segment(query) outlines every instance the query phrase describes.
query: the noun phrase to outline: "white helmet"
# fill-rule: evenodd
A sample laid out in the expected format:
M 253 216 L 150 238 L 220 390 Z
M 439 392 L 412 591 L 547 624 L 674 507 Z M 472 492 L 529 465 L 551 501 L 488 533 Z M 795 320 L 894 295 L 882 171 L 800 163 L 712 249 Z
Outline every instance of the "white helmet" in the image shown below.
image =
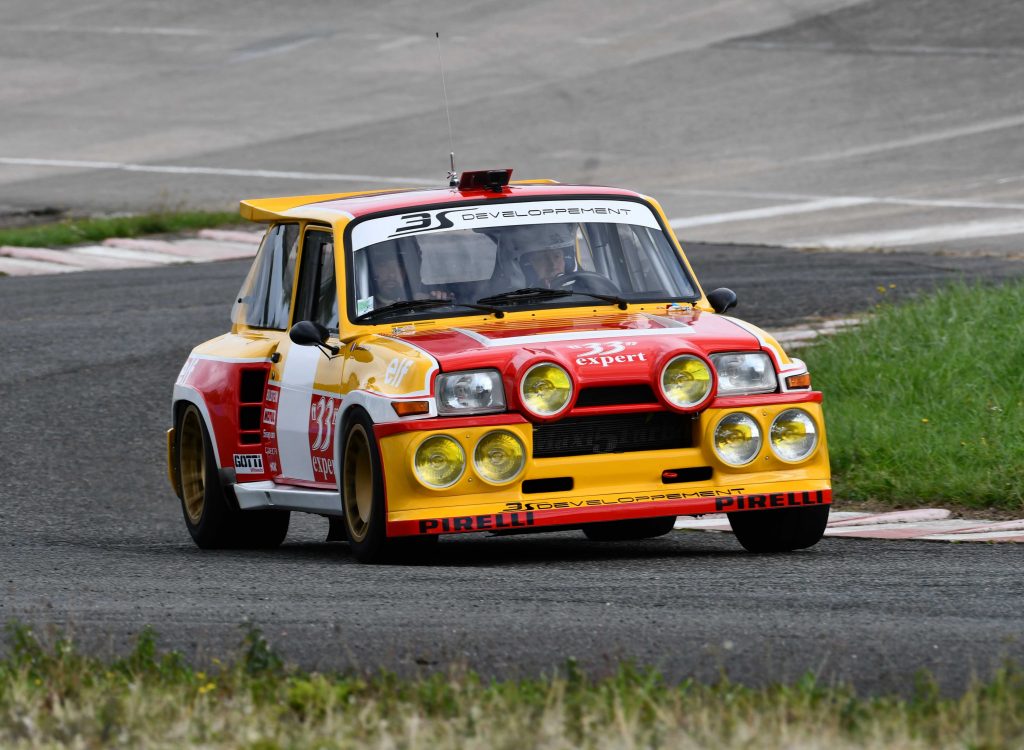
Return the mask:
M 507 228 L 502 233 L 502 254 L 505 259 L 518 261 L 525 255 L 539 251 L 556 249 L 561 250 L 575 249 L 576 231 L 576 224 L 555 223 L 551 224 L 524 225 Z

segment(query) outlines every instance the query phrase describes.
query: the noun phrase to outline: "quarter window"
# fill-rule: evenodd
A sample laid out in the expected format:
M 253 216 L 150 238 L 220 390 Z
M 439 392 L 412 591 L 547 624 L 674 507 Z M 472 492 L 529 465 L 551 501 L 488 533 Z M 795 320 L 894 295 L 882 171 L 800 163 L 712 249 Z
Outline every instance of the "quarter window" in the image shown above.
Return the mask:
M 232 310 L 232 323 L 255 328 L 285 330 L 288 326 L 299 234 L 299 224 L 279 224 L 270 228 L 265 236 L 251 268 L 239 292 Z

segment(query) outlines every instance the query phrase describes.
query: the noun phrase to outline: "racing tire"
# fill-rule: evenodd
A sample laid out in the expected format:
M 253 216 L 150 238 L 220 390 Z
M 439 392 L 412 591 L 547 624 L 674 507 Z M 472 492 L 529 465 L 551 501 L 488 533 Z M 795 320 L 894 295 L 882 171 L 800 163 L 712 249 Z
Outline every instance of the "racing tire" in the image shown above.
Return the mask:
M 345 530 L 353 556 L 359 563 L 375 563 L 385 561 L 390 551 L 386 531 L 386 510 L 381 459 L 371 420 L 364 410 L 355 409 L 346 420 L 343 448 L 341 452 L 341 479 L 340 486 Z
M 585 524 L 582 529 L 587 538 L 593 541 L 632 541 L 659 537 L 667 534 L 672 531 L 676 520 L 676 516 L 636 519 L 621 521 Z
M 828 521 L 830 505 L 814 507 L 778 509 L 729 513 L 728 518 L 733 531 L 741 545 L 749 552 L 760 553 L 788 552 L 811 547 L 822 538 Z
M 279 546 L 287 534 L 290 518 L 289 511 L 239 511 L 221 484 L 208 430 L 197 407 L 190 403 L 182 413 L 176 429 L 176 451 L 181 488 L 181 504 L 186 526 L 196 545 L 202 549 L 217 549 L 247 547 L 270 548 Z
M 362 409 L 354 411 L 346 420 L 345 435 L 341 457 L 341 481 L 340 486 L 343 510 L 342 524 L 353 555 L 359 563 L 404 563 L 422 561 L 438 542 L 438 536 L 406 537 L 391 539 L 386 537 L 386 507 L 382 467 L 379 450 L 374 434 L 372 421 Z

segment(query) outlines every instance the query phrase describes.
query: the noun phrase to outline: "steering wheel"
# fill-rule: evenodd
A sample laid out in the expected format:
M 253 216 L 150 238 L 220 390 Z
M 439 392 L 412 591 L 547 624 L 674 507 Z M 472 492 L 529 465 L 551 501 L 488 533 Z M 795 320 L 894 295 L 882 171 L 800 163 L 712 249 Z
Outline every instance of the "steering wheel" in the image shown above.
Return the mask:
M 587 271 L 571 271 L 558 276 L 552 284 L 553 288 L 567 288 L 571 290 L 578 289 L 580 291 L 601 294 L 609 294 L 618 295 L 621 291 L 610 278 L 600 273 Z

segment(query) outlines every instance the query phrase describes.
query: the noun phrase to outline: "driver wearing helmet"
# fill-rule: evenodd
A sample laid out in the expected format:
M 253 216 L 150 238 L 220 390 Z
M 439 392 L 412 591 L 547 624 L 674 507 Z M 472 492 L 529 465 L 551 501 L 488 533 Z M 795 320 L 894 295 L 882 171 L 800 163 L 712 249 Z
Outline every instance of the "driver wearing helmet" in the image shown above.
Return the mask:
M 519 226 L 509 230 L 509 251 L 512 259 L 518 262 L 528 286 L 551 288 L 555 285 L 557 279 L 573 268 L 567 268 L 567 259 L 575 256 L 576 224 L 541 224 L 539 225 Z

